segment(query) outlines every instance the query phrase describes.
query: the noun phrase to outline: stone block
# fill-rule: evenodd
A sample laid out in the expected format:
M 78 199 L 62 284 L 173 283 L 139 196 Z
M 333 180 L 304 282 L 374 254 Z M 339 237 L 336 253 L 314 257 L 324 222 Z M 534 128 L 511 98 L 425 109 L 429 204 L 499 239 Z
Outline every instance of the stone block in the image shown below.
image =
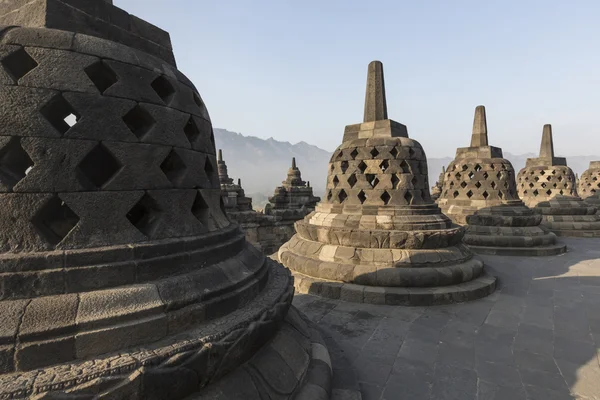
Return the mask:
M 351 302 L 363 303 L 363 298 L 364 286 L 345 283 L 341 288 L 340 296 L 340 300 Z
M 22 343 L 17 346 L 15 357 L 16 369 L 20 371 L 27 371 L 49 365 L 58 364 L 75 359 L 75 340 L 73 336 L 55 338 L 50 340 L 34 342 Z
M 0 302 L 0 344 L 9 343 L 16 337 L 18 328 L 26 307 L 29 304 L 30 300 L 18 300 L 10 301 L 6 300 Z M 4 353 L 6 356 L 6 349 L 4 349 Z
M 51 336 L 73 333 L 75 329 L 75 323 L 79 301 L 78 294 L 65 294 L 65 295 L 41 297 L 32 299 L 25 310 L 19 330 L 18 335 L 21 341 L 30 340 L 34 338 L 41 338 Z

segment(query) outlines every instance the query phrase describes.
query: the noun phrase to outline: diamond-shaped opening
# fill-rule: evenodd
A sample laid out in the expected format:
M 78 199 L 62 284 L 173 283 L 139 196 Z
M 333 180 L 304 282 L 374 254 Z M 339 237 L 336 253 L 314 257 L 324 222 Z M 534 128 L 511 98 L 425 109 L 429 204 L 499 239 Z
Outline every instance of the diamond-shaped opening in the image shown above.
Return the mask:
M 463 181 L 463 183 L 462 181 L 460 185 L 463 189 L 464 188 L 467 186 L 467 183 Z
M 415 154 L 415 152 L 412 147 L 409 147 L 409 158 L 412 158 Z
M 591 183 L 587 183 L 587 186 L 590 187 L 591 187 L 592 184 Z
M 549 197 L 552 193 L 551 189 L 548 189 L 546 192 L 546 193 Z
M 338 154 L 337 153 L 337 157 L 338 159 L 343 157 L 343 150 L 340 150 Z
M 380 164 L 379 166 L 382 172 L 385 172 L 389 167 L 389 162 L 387 160 L 383 160 Z
M 472 179 L 474 175 L 474 174 L 471 170 L 468 175 L 469 178 Z
M 99 61 L 95 63 L 84 69 L 84 71 L 89 78 L 96 87 L 100 93 L 104 93 L 107 89 L 114 85 L 118 81 L 118 77 L 114 71 L 105 63 L 103 61 Z
M 484 172 L 483 174 L 483 178 L 487 180 L 488 176 L 489 176 L 487 172 Z
M 387 205 L 389 202 L 391 198 L 390 194 L 386 191 L 384 191 L 380 197 L 381 199 L 384 203 L 384 205 Z
M 133 206 L 127 214 L 126 217 L 138 230 L 148 237 L 152 237 L 155 230 L 158 224 L 162 210 L 154 199 L 147 194 L 144 194 L 140 200 Z
M 336 188 L 339 183 L 339 180 L 337 176 L 334 176 L 333 180 L 332 181 L 335 189 L 335 186 Z
M 78 166 L 78 170 L 87 180 L 93 184 L 95 188 L 101 188 L 113 178 L 122 167 L 122 165 L 104 145 L 100 143 L 93 148 L 81 161 Z
M 3 59 L 1 62 L 8 73 L 17 81 L 26 75 L 32 70 L 38 66 L 38 64 L 27 52 L 24 48 L 20 48 L 20 49 L 12 53 Z
M 462 176 L 460 173 L 456 173 L 455 177 L 456 177 L 457 180 L 460 180 Z
M 374 158 L 375 158 L 379 155 L 379 151 L 375 148 L 373 148 L 370 152 L 371 156 Z
M 333 171 L 334 171 L 335 167 L 333 163 L 331 164 L 330 165 L 330 170 Z
M 197 192 L 191 211 L 192 213 L 203 225 L 208 226 L 210 217 L 210 208 L 203 197 L 201 192 Z
M 492 181 L 490 185 L 493 189 L 495 189 L 497 185 L 495 182 L 496 181 Z M 524 186 L 523 184 L 522 186 Z
M 557 188 L 558 185 L 556 184 L 558 183 L 554 183 L 553 186 L 555 188 Z
M 462 165 L 462 170 L 465 171 L 469 168 L 468 165 Z
M 351 155 L 352 159 L 355 159 L 356 157 L 359 153 L 356 148 L 354 148 L 350 155 Z
M 489 197 L 489 193 L 486 191 L 485 190 L 482 194 L 482 196 L 485 198 L 483 199 L 487 199 Z
M 525 195 L 529 192 L 526 190 L 522 192 L 524 193 L 522 194 L 526 194 Z
M 353 188 L 357 181 L 356 175 L 355 174 L 351 174 L 347 181 L 351 188 Z
M 495 165 L 494 164 L 490 164 L 490 167 L 493 171 L 495 169 Z
M 534 179 L 537 183 L 539 181 L 539 177 L 536 176 Z
M 411 183 L 413 186 L 414 188 L 417 185 L 418 181 L 417 177 L 415 176 L 413 176 L 412 180 L 411 178 Z
M 200 135 L 200 131 L 197 126 L 196 122 L 192 116 L 190 116 L 184 128 L 184 132 L 190 144 L 193 145 L 196 141 Z
M 409 205 L 411 204 L 413 199 L 413 195 L 409 192 L 411 191 L 406 191 L 404 198 L 407 204 Z
M 68 207 L 68 205 L 57 196 L 53 196 L 49 201 L 45 203 L 32 219 L 32 223 L 42 238 L 43 238 L 50 244 L 54 246 L 61 242 L 78 223 L 80 218 Z
M 395 175 L 397 174 L 392 174 L 391 178 L 392 188 L 395 189 L 396 189 L 399 182 L 399 178 Z
M 548 181 L 550 181 L 552 178 L 553 177 L 549 175 L 546 179 Z
M 340 202 L 341 203 L 345 201 L 347 197 L 347 193 L 342 189 L 338 194 L 338 199 Z
M 140 105 L 136 105 L 133 109 L 128 112 L 122 119 L 131 131 L 135 134 L 138 139 L 142 139 L 154 126 L 156 122 L 152 116 L 144 109 Z
M 545 175 L 545 171 L 543 170 L 541 170 L 540 173 L 540 175 Z
M 473 196 L 473 192 L 470 190 L 466 193 L 467 197 L 471 198 Z
M 357 196 L 361 204 L 363 204 L 366 200 L 366 194 L 361 190 Z
M 348 161 L 342 161 L 340 165 L 342 173 L 345 173 L 348 168 L 349 164 Z
M 564 177 L 560 176 L 556 179 L 560 182 L 564 179 L 562 178 Z
M 597 177 L 593 177 L 592 181 L 593 179 L 593 181 L 597 181 Z
M 477 163 L 474 169 L 475 171 L 479 171 L 483 168 L 478 164 Z
M 367 168 L 367 165 L 362 161 L 361 161 L 358 166 L 358 169 L 362 172 L 360 173 L 364 173 Z
M 534 196 L 538 196 L 539 194 L 538 190 L 537 189 L 532 192 Z
M 40 110 L 40 112 L 53 127 L 62 134 L 66 133 L 68 130 L 78 122 L 80 116 L 73 108 L 63 97 L 62 95 L 58 95 L 53 98 L 45 105 Z
M 327 200 L 330 201 L 331 201 L 332 197 L 333 197 L 332 192 L 333 191 L 329 190 L 327 196 Z
M 533 183 L 529 183 L 529 187 L 532 188 L 535 186 Z
M 506 188 L 508 188 L 508 183 L 509 182 L 505 181 L 503 186 Z
M 553 171 L 551 172 L 553 175 L 557 173 L 556 172 L 555 170 L 551 170 Z
M 366 178 L 369 183 L 371 185 L 374 189 L 379 182 L 379 181 L 376 175 L 372 174 L 366 174 Z
M 390 150 L 390 155 L 391 153 L 392 157 L 396 158 L 398 154 L 398 151 L 396 147 L 393 147 L 391 151 Z
M 30 157 L 23 149 L 20 143 L 20 138 L 14 136 L 0 151 L 0 181 L 11 188 L 13 187 L 26 176 L 34 164 Z
M 451 181 L 449 185 L 450 187 L 454 187 L 455 184 L 454 181 Z
M 412 173 L 412 171 L 409 164 L 404 160 L 403 160 L 400 165 L 400 166 L 402 173 Z
M 547 184 L 546 186 L 546 183 L 542 183 L 541 186 L 542 188 L 546 188 Z
M 211 161 L 209 157 L 206 157 L 204 169 L 206 175 L 209 180 L 212 184 L 216 184 L 217 179 L 215 175 L 215 170 Z
M 180 184 L 182 179 L 184 176 L 186 168 L 185 164 L 181 158 L 174 149 L 172 150 L 165 159 L 162 163 L 160 167 L 164 174 L 166 175 L 170 182 L 176 185 Z
M 455 198 L 459 196 L 459 192 L 458 191 L 454 191 L 453 193 L 453 197 Z
M 482 186 L 480 182 L 481 181 L 477 181 L 475 184 L 476 187 L 479 188 Z
M 561 189 L 559 193 L 561 194 L 559 195 L 563 195 L 564 193 L 562 189 Z
M 498 172 L 496 175 L 497 178 L 500 179 L 502 175 L 501 172 Z
M 175 89 L 169 81 L 164 75 L 159 75 L 151 84 L 152 88 L 166 105 L 169 105 L 172 100 L 175 93 Z
M 498 197 L 501 199 L 503 199 L 504 196 L 502 192 L 500 190 L 498 193 Z

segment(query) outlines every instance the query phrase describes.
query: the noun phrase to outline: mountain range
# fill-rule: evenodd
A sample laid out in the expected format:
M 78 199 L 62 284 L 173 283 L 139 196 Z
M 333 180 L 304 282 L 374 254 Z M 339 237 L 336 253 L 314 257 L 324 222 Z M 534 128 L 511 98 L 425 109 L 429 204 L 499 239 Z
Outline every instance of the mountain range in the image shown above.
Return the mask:
M 228 167 L 229 176 L 235 180 L 240 178 L 244 189 L 247 195 L 253 198 L 253 207 L 258 208 L 263 208 L 267 201 L 267 197 L 272 195 L 276 186 L 280 185 L 285 178 L 294 156 L 305 181 L 309 181 L 314 190 L 316 196 L 324 196 L 327 177 L 327 166 L 332 153 L 316 146 L 303 142 L 293 144 L 276 140 L 271 138 L 265 140 L 252 136 L 247 136 L 224 129 L 214 128 L 216 148 L 222 150 L 224 159 Z M 429 181 L 431 186 L 437 181 L 443 166 L 447 166 L 454 159 L 450 156 L 439 158 L 428 158 Z M 567 156 L 568 165 L 579 175 L 588 168 L 590 161 L 600 160 L 600 156 Z M 531 153 L 517 155 L 504 151 L 504 157 L 510 160 L 517 172 L 525 166 L 526 159 L 538 155 Z

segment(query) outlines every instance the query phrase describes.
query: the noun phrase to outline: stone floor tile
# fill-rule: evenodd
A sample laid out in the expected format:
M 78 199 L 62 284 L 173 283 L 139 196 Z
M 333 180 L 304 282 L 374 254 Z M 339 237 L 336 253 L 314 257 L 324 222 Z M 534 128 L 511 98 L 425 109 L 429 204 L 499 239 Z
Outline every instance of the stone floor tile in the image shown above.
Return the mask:
M 527 399 L 530 400 L 572 400 L 573 396 L 567 392 L 558 392 L 550 389 L 542 388 L 538 386 L 532 386 L 526 385 L 525 389 L 527 393 Z
M 560 373 L 555 373 L 536 370 L 523 369 L 519 368 L 519 371 L 521 375 L 521 379 L 524 385 L 537 386 L 557 391 L 558 392 L 569 392 L 569 390 L 564 379 Z
M 359 383 L 362 399 L 363 400 L 380 400 L 382 395 L 383 387 L 364 382 Z
M 512 387 L 502 386 L 480 379 L 478 381 L 478 390 L 476 400 L 526 400 L 526 394 L 525 389 L 521 387 L 519 388 Z
M 518 388 L 522 386 L 520 375 L 516 367 L 504 364 L 489 362 L 482 362 L 477 364 L 475 371 L 480 378 L 484 380 L 501 386 L 514 387 Z
M 556 363 L 552 356 L 538 354 L 530 352 L 525 350 L 521 350 L 515 349 L 514 352 L 516 363 L 519 369 L 525 369 L 548 372 L 550 373 L 559 374 L 560 372 Z

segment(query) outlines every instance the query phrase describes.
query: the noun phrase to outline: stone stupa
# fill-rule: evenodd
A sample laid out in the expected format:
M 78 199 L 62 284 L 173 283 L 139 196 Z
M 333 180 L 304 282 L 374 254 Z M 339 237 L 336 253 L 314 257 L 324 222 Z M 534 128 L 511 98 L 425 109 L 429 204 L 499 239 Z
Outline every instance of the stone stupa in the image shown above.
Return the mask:
M 252 198 L 245 196 L 245 192 L 241 186 L 241 182 L 240 178 L 235 185 L 233 179 L 229 177 L 226 163 L 223 159 L 222 149 L 218 149 L 218 155 L 217 162 L 218 176 L 225 208 L 226 211 L 230 216 L 235 213 L 241 213 L 251 211 L 253 211 L 252 206 Z
M 577 194 L 575 175 L 567 165 L 566 159 L 561 157 L 555 157 L 551 125 L 544 125 L 539 157 L 527 159 L 525 168 L 520 171 L 517 178 L 519 194 L 522 200 L 530 207 L 535 207 L 535 211 L 543 216 L 543 224 L 558 236 L 591 237 L 600 237 L 600 216 L 596 214 L 597 208 L 584 202 Z
M 502 149 L 488 145 L 488 133 L 485 106 L 477 106 L 475 112 L 470 148 L 457 148 L 456 157 L 448 166 L 442 194 L 438 202 L 444 213 L 458 223 L 466 226 L 465 243 L 478 253 L 512 255 L 553 255 L 566 251 L 566 245 L 556 244 L 556 235 L 540 225 L 542 217 L 524 205 L 517 195 L 514 169 L 509 160 L 503 158 Z
M 431 189 L 431 196 L 432 200 L 437 202 L 442 193 L 443 185 L 445 178 L 445 168 L 443 165 L 442 170 L 440 174 L 436 183 Z
M 431 200 L 427 176 L 427 160 L 421 145 L 408 137 L 406 126 L 387 118 L 387 112 L 382 62 L 375 61 L 369 64 L 363 123 L 346 126 L 342 144 L 334 151 L 329 164 L 326 198 L 318 204 L 315 211 L 296 223 L 297 234 L 281 248 L 278 254 L 279 260 L 293 272 L 298 292 L 357 302 L 398 305 L 426 305 L 465 301 L 486 296 L 494 290 L 496 279 L 484 272 L 484 266 L 461 241 L 465 228 L 454 225 Z
M 584 201 L 584 202 L 598 208 L 600 213 L 600 161 L 591 161 L 587 170 L 582 174 L 578 184 L 578 194 Z
M 237 225 L 229 222 L 221 200 L 212 127 L 207 109 L 193 84 L 176 67 L 168 33 L 104 1 L 4 0 L 0 20 L 0 103 L 0 157 L 0 399 L 109 399 L 113 400 L 244 399 L 329 399 L 331 372 L 328 353 L 318 333 L 291 305 L 294 291 L 290 272 L 249 245 Z

